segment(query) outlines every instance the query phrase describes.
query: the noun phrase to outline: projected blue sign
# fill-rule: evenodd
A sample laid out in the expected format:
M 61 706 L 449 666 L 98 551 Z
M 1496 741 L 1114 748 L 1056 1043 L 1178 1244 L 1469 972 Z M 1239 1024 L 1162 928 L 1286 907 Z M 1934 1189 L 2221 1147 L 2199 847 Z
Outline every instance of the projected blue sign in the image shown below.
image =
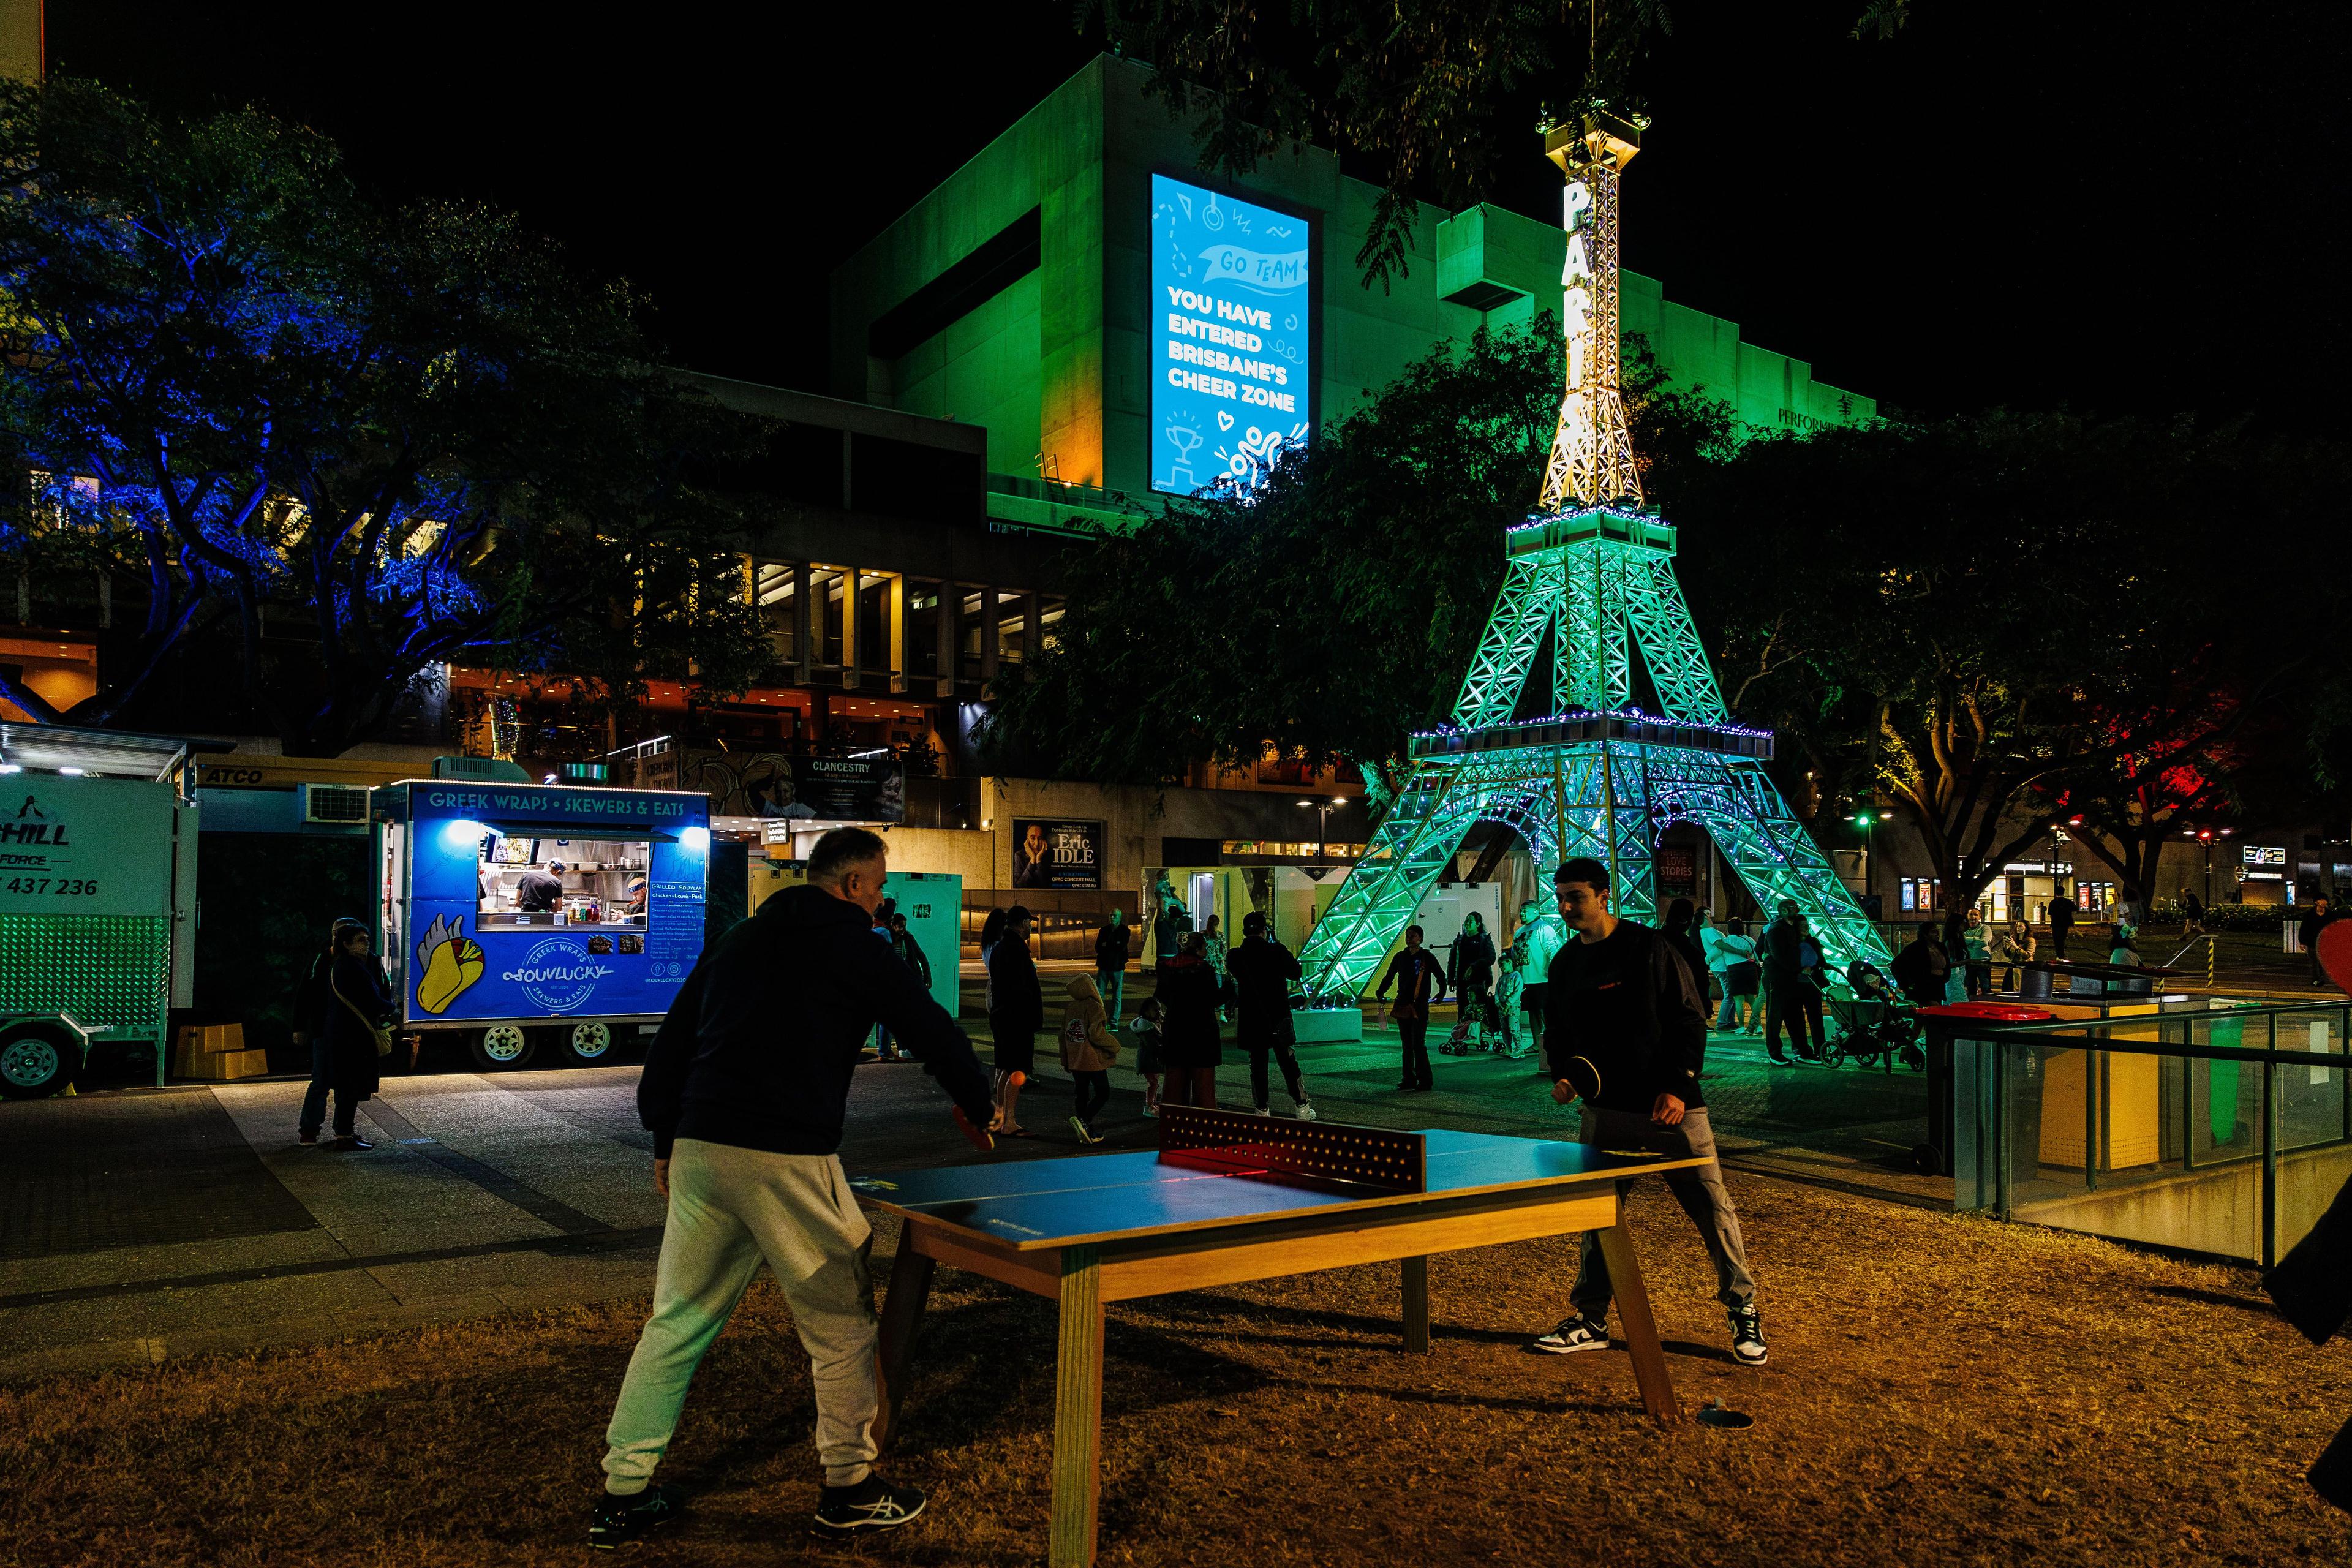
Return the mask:
M 1188 495 L 1210 486 L 1247 495 L 1285 448 L 1308 439 L 1312 420 L 1313 330 L 1309 225 L 1302 219 L 1158 174 L 1153 175 L 1151 485 L 1157 490 Z

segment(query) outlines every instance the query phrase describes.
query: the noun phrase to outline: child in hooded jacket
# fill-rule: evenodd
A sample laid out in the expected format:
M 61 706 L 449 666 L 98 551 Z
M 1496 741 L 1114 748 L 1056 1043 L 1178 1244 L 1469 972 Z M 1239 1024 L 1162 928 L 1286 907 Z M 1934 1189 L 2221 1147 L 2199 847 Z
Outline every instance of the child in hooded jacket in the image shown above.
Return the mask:
M 1116 1059 L 1120 1044 L 1109 1026 L 1106 1010 L 1092 975 L 1076 974 L 1066 984 L 1067 998 L 1060 1037 L 1060 1053 L 1063 1065 L 1071 1072 L 1076 1085 L 1076 1106 L 1069 1123 L 1081 1144 L 1101 1141 L 1093 1124 L 1110 1097 L 1108 1070 Z

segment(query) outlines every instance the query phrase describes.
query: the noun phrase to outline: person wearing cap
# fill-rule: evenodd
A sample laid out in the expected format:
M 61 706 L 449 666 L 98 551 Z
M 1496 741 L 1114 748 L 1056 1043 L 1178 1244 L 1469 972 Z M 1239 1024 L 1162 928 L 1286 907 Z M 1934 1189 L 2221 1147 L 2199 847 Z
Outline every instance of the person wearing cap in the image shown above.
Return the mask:
M 1600 1148 L 1705 1160 L 1705 1164 L 1663 1173 L 1670 1191 L 1696 1224 L 1717 1269 L 1719 1300 L 1728 1312 L 1734 1355 L 1742 1364 L 1761 1365 L 1769 1359 L 1736 1208 L 1723 1182 L 1698 1074 L 1706 1042 L 1706 1007 L 1695 975 L 1661 931 L 1612 912 L 1610 871 L 1597 860 L 1579 858 L 1563 862 L 1554 876 L 1559 913 L 1573 934 L 1552 961 L 1543 1044 L 1563 1104 L 1588 1067 L 1597 1070 L 1599 1087 L 1583 1101 L 1579 1142 Z M 1596 1235 L 1589 1230 L 1582 1239 L 1580 1270 L 1569 1295 L 1570 1315 L 1531 1342 L 1536 1351 L 1561 1354 L 1610 1348 L 1605 1315 L 1614 1292 Z
M 561 879 L 567 868 L 561 860 L 550 860 L 544 870 L 527 869 L 517 879 L 517 908 L 521 911 L 544 912 L 560 909 L 564 889 Z

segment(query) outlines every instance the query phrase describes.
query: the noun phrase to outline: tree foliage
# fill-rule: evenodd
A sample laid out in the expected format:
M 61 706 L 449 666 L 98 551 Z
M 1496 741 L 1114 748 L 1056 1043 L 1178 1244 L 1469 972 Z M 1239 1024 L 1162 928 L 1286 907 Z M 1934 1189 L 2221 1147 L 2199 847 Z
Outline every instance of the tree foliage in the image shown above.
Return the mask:
M 1706 470 L 1682 508 L 1684 574 L 1702 622 L 1712 625 L 1727 696 L 1742 717 L 1777 729 L 1788 762 L 1804 765 L 1822 800 L 1871 807 L 1883 796 L 1922 840 L 1950 909 L 1965 910 L 2005 864 L 2074 814 L 2109 838 L 2094 847 L 2146 897 L 2154 858 L 2124 843 L 2183 809 L 2211 809 L 2220 774 L 2253 719 L 2289 724 L 2314 669 L 2313 647 L 2249 627 L 2236 596 L 2217 589 L 2216 566 L 2316 559 L 2330 527 L 2325 481 L 2341 454 L 2255 439 L 2241 426 L 1993 412 L 1984 416 L 1757 439 Z
M 21 681 L 0 677 L 0 693 L 43 721 L 117 721 L 165 663 L 208 636 L 231 639 L 247 697 L 291 752 L 332 753 L 382 731 L 410 685 L 445 660 L 525 668 L 558 661 L 622 694 L 653 665 L 693 660 L 719 686 L 748 679 L 762 647 L 740 594 L 722 591 L 732 558 L 701 554 L 730 514 L 689 480 L 697 460 L 738 447 L 749 436 L 656 367 L 625 290 L 585 286 L 509 215 L 440 202 L 383 211 L 360 197 L 326 140 L 248 110 L 183 123 L 87 82 L 0 86 L 0 298 L 6 300 L 0 437 L 35 484 L 0 516 L 0 547 L 26 581 L 98 574 L 132 587 L 133 605 L 101 647 L 100 689 L 63 712 Z M 288 628 L 309 634 L 298 657 L 276 653 Z
M 1438 347 L 1360 410 L 1284 458 L 1250 502 L 1181 499 L 1133 534 L 1085 546 L 1076 556 L 1059 638 L 1016 680 L 1003 683 L 984 738 L 992 766 L 1124 782 L 1166 781 L 1201 762 L 1246 767 L 1269 752 L 1318 766 L 1348 762 L 1377 773 L 1402 756 L 1407 733 L 1443 716 L 1456 692 L 1500 584 L 1502 530 L 1524 518 L 1538 489 L 1557 419 L 1561 376 L 1557 321 L 1542 314 L 1526 328 L 1480 331 L 1465 344 Z M 1700 392 L 1672 390 L 1645 352 L 1635 353 L 1628 369 L 1629 403 L 1654 483 L 1666 483 L 1729 441 L 1729 411 Z
M 1366 287 L 1405 275 L 1422 198 L 1460 208 L 1491 191 L 1497 159 L 1523 157 L 1530 125 L 1563 121 L 1605 102 L 1635 105 L 1633 68 L 1651 42 L 1674 29 L 1666 0 L 1402 0 L 1383 6 L 1312 0 L 1269 7 L 1238 0 L 1084 0 L 1076 13 L 1081 29 L 1099 24 L 1110 47 L 1153 68 L 1150 89 L 1180 115 L 1199 111 L 1195 132 L 1202 169 L 1240 176 L 1286 142 L 1319 139 L 1370 159 L 1386 174 L 1358 261 Z M 1853 36 L 1892 37 L 1907 18 L 1907 0 L 1868 0 Z

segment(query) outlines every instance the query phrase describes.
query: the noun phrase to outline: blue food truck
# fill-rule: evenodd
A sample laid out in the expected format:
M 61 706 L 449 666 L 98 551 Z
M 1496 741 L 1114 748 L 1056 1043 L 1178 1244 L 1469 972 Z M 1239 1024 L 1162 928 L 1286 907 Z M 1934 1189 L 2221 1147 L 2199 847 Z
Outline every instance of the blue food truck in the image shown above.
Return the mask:
M 405 1031 L 457 1031 L 482 1070 L 518 1068 L 542 1052 L 583 1064 L 613 1061 L 621 1047 L 656 1027 L 703 948 L 709 841 L 708 796 L 700 794 L 439 779 L 406 781 L 374 790 L 382 949 L 394 972 Z

